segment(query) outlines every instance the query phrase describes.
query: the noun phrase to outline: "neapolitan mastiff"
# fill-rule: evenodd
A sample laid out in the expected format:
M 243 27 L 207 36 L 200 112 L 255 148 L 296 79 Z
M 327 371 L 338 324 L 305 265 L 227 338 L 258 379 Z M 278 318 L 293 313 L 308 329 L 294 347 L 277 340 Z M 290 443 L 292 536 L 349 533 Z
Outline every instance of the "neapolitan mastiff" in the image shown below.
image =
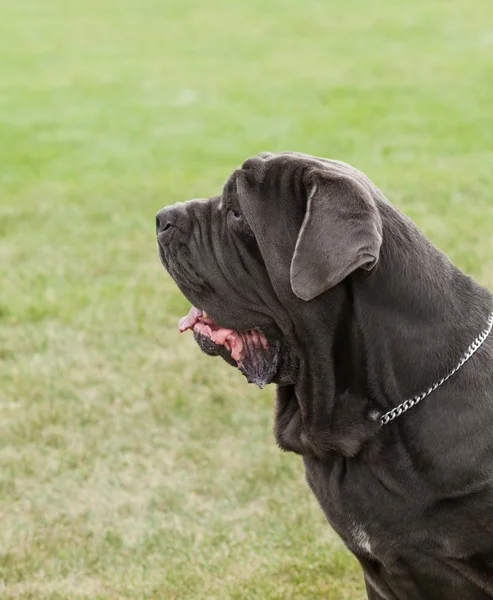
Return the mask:
M 160 259 L 193 307 L 180 323 L 180 330 L 192 329 L 201 349 L 211 355 L 220 355 L 257 385 L 277 384 L 274 432 L 279 447 L 303 456 L 307 480 L 329 521 L 361 563 L 370 600 L 478 600 L 493 597 L 493 375 L 492 294 L 456 268 L 435 248 L 410 220 L 393 207 L 365 175 L 345 163 L 297 153 L 263 153 L 249 159 L 229 177 L 220 196 L 174 204 L 157 214 L 157 234 Z

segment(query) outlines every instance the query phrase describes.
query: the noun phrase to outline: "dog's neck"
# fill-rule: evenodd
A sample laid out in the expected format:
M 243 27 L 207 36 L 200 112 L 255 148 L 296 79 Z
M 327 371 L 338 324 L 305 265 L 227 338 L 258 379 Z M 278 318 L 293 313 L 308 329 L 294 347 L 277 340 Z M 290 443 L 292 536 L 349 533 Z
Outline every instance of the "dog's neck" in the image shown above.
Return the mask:
M 371 275 L 357 274 L 352 278 L 354 317 L 361 341 L 368 394 L 383 408 L 391 408 L 408 398 L 427 389 L 454 367 L 471 343 L 485 327 L 488 317 L 492 310 L 491 293 L 453 266 L 447 257 L 433 246 L 412 222 L 387 203 L 380 206 L 384 229 L 383 243 L 379 263 Z
M 298 380 L 295 386 L 278 387 L 275 434 L 281 447 L 309 456 L 328 459 L 334 451 L 345 456 L 355 456 L 380 429 L 380 421 L 375 415 L 384 413 L 406 399 L 426 390 L 455 366 L 473 340 L 484 329 L 492 307 L 491 294 L 452 265 L 445 255 L 436 249 L 415 226 L 412 222 L 387 203 L 382 203 L 383 241 L 379 262 L 372 272 L 356 272 L 342 284 L 328 291 L 324 296 L 290 311 L 300 322 L 294 321 L 295 341 L 300 348 Z M 319 323 L 316 328 L 306 329 L 306 322 Z

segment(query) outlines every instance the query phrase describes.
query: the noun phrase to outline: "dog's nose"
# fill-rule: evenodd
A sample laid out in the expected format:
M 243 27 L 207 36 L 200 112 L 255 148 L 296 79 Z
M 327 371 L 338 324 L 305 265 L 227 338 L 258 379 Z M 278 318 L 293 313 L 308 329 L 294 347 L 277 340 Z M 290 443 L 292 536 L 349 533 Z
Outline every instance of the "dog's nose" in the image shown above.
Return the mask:
M 172 215 L 173 211 L 171 207 L 165 207 L 157 213 L 156 218 L 156 235 L 167 231 L 176 225 L 175 224 Z

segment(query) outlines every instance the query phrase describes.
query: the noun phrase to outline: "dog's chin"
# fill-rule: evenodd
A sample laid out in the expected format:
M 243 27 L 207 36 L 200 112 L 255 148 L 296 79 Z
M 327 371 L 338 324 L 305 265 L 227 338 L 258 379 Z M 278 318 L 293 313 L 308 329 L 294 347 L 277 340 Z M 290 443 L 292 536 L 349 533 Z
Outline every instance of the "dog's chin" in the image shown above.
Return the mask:
M 279 340 L 268 340 L 267 343 L 249 343 L 247 338 L 242 348 L 241 356 L 236 359 L 233 358 L 231 350 L 224 345 L 215 343 L 209 336 L 194 330 L 194 337 L 198 345 L 203 352 L 210 356 L 220 356 L 230 365 L 238 368 L 245 377 L 249 383 L 253 383 L 262 388 L 271 383 L 276 383 L 281 370 L 282 361 L 281 350 L 281 344 Z

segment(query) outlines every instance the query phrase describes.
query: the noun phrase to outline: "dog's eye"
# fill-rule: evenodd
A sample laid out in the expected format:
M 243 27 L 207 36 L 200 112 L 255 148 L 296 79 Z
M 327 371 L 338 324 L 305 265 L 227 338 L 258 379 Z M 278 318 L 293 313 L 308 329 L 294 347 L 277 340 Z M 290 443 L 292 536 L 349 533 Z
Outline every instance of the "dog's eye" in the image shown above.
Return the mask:
M 247 221 L 247 220 L 241 212 L 235 208 L 229 206 L 227 214 L 227 222 L 231 231 L 235 234 L 237 234 L 245 238 L 254 238 L 254 235 Z

